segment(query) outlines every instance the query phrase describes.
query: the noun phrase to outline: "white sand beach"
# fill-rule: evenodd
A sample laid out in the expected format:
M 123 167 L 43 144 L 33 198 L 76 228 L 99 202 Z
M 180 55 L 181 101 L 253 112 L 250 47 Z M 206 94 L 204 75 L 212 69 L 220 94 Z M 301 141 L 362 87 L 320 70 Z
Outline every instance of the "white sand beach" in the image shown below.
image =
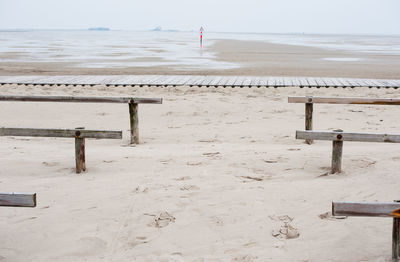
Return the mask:
M 0 158 L 1 174 L 0 183 L 2 192 L 38 192 L 38 204 L 36 208 L 1 208 L 0 231 L 4 239 L 0 247 L 0 261 L 22 261 L 251 261 L 390 261 L 392 220 L 387 218 L 356 218 L 336 219 L 330 216 L 331 201 L 392 201 L 398 198 L 398 172 L 400 155 L 397 144 L 344 142 L 343 174 L 329 174 L 332 148 L 331 142 L 317 141 L 312 146 L 294 138 L 295 130 L 304 130 L 304 104 L 287 104 L 287 96 L 294 95 L 369 97 L 399 97 L 399 89 L 348 88 L 344 89 L 256 88 L 140 87 L 72 86 L 29 86 L 3 85 L 1 94 L 163 97 L 163 105 L 139 105 L 141 144 L 134 147 L 129 146 L 129 122 L 127 104 L 93 104 L 6 102 L 0 102 L 2 127 L 69 128 L 83 126 L 89 129 L 124 130 L 124 140 L 86 140 L 87 171 L 77 176 L 74 169 L 74 139 L 14 137 L 1 137 Z M 398 133 L 400 106 L 331 105 L 317 104 L 314 108 L 314 130 L 330 130 L 340 128 L 345 131 Z M 291 239 L 279 231 L 288 233 Z

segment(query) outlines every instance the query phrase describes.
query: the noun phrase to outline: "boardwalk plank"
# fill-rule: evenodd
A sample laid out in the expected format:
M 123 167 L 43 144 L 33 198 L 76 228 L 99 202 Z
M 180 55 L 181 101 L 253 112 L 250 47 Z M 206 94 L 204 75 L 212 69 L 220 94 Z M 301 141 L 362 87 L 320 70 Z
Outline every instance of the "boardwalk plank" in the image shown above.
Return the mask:
M 0 76 L 0 84 L 22 84 L 45 85 L 96 85 L 100 84 L 111 85 L 159 85 L 166 86 L 170 85 L 175 86 L 189 85 L 212 86 L 272 86 L 278 87 L 297 86 L 322 87 L 392 87 L 396 88 L 400 87 L 400 80 L 394 79 L 369 79 L 347 78 L 332 78 L 310 77 L 285 77 L 233 76 L 221 76 L 177 75 L 66 75 L 52 76 L 44 75 L 42 76 Z

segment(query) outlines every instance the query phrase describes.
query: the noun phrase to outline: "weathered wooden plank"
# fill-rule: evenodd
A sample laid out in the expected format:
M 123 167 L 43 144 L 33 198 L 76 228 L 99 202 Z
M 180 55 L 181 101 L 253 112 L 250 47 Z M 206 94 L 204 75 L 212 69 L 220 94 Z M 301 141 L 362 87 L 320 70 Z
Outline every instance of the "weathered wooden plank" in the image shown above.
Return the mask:
M 274 86 L 277 87 L 282 87 L 283 85 L 283 78 L 281 77 L 276 77 L 274 78 L 275 82 Z
M 267 80 L 267 86 L 271 86 L 269 87 L 275 86 L 276 82 L 275 77 L 268 77 Z
M 358 216 L 379 217 L 393 217 L 400 218 L 400 203 L 396 202 L 341 202 L 334 201 L 332 204 L 332 214 L 336 216 Z
M 261 77 L 260 80 L 259 85 L 262 86 L 268 86 L 268 79 L 270 78 L 266 77 Z
M 156 84 L 155 83 L 163 76 L 157 75 L 152 76 L 145 84 L 145 85 L 151 86 Z
M 312 87 L 318 86 L 318 85 L 313 77 L 309 77 L 305 79 L 308 81 L 309 85 L 310 86 L 314 86 Z
M 9 101 L 32 102 L 67 102 L 98 103 L 128 103 L 133 101 L 134 103 L 141 104 L 145 103 L 150 104 L 162 104 L 162 98 L 152 98 L 118 97 L 89 97 L 67 96 L 24 96 L 4 95 L 0 95 L 0 101 Z
M 172 87 L 173 83 L 173 80 L 177 77 L 174 75 L 169 75 L 165 77 L 162 82 L 158 83 L 162 86 L 167 86 L 171 85 Z
M 95 130 L 89 130 L 67 129 L 46 129 L 24 128 L 10 128 L 0 127 L 0 136 L 18 136 L 41 137 L 54 137 L 77 138 L 75 137 L 84 138 L 109 139 L 122 139 L 122 131 L 117 131 Z
M 374 85 L 368 80 L 366 79 L 358 79 L 356 80 L 352 79 L 353 82 L 357 81 L 358 85 L 354 85 L 356 86 L 363 87 L 369 87 Z
M 208 84 L 211 86 L 217 86 L 218 84 L 222 78 L 222 76 L 214 76 L 213 80 Z
M 292 77 L 292 86 L 300 86 L 300 82 L 298 78 L 296 77 Z
M 230 79 L 227 81 L 226 86 L 234 86 L 234 82 L 235 83 L 237 78 L 239 77 L 237 76 L 233 76 L 228 78 Z
M 217 84 L 219 86 L 220 86 L 226 87 L 227 85 L 228 80 L 229 82 L 230 77 L 228 76 L 223 76 Z
M 347 97 L 288 97 L 288 102 L 291 103 L 314 103 L 337 104 L 358 104 L 379 105 L 400 105 L 400 98 L 367 98 Z
M 26 207 L 36 207 L 36 193 L 0 193 L 0 206 L 7 206 Z
M 160 85 L 164 86 L 169 85 L 176 86 L 185 85 L 199 85 L 212 86 L 223 85 L 246 86 L 258 86 L 262 85 L 273 86 L 299 86 L 322 87 L 328 86 L 339 87 L 371 86 L 384 87 L 392 87 L 396 88 L 400 87 L 400 81 L 392 79 L 366 79 L 344 78 L 330 78 L 308 77 L 304 78 L 290 77 L 264 77 L 236 76 L 233 83 L 225 77 L 219 76 L 172 75 L 82 75 L 73 75 L 53 76 L 45 75 L 43 76 L 0 76 L 0 84 L 24 84 L 45 85 L 49 84 L 66 85 L 94 85 L 98 84 L 113 85 Z M 217 82 L 216 78 L 220 79 Z M 219 83 L 220 80 L 224 83 Z
M 199 76 L 195 78 L 191 84 L 192 85 L 197 86 L 201 86 L 201 83 L 204 81 L 205 77 L 206 76 Z
M 201 80 L 203 76 L 194 76 L 190 78 L 190 80 L 189 78 L 185 84 L 190 86 L 194 86 L 200 78 Z
M 95 75 L 73 75 L 53 76 L 45 75 L 43 76 L 0 76 L 0 84 L 25 84 L 44 85 L 48 84 L 67 85 L 94 85 L 98 84 L 115 85 L 171 85 L 176 86 L 185 85 L 203 85 L 207 86 L 214 85 L 257 86 L 263 85 L 272 86 L 300 86 L 323 87 L 327 86 L 340 87 L 371 86 L 382 87 L 392 87 L 396 88 L 400 87 L 400 81 L 392 79 L 367 79 L 345 78 L 330 78 L 308 77 L 304 78 L 290 77 L 264 77 L 236 76 L 233 83 L 221 76 L 206 76 L 184 75 Z M 216 78 L 223 81 L 224 84 L 218 83 Z
M 351 84 L 346 80 L 348 79 L 342 78 L 338 78 L 338 80 L 342 85 L 342 87 L 351 87 Z
M 342 141 L 347 141 L 370 142 L 377 142 L 396 143 L 400 143 L 400 135 L 396 135 L 379 133 L 348 133 L 344 132 L 324 131 L 302 131 L 296 130 L 296 139 L 308 139 L 319 140 Z
M 206 76 L 202 79 L 204 80 L 198 85 L 205 86 L 210 86 L 210 84 L 215 78 L 215 76 Z
M 329 87 L 331 83 L 330 84 L 329 78 L 325 78 L 321 77 L 323 78 L 318 78 L 318 82 L 322 83 L 321 84 L 321 87 Z
M 299 82 L 300 82 L 300 86 L 306 87 L 304 86 L 309 86 L 309 84 L 306 78 L 298 78 Z
M 244 78 L 244 82 L 243 80 L 242 86 L 251 86 L 251 84 L 252 78 L 247 76 L 245 77 Z
M 250 86 L 260 86 L 260 77 L 253 77 L 251 80 Z
M 246 78 L 242 76 L 238 76 L 236 79 L 234 84 L 232 85 L 235 86 L 242 86 L 243 83 L 245 79 Z
M 192 76 L 182 75 L 177 79 L 176 80 L 176 85 L 182 86 L 186 84 L 186 83 L 189 79 Z

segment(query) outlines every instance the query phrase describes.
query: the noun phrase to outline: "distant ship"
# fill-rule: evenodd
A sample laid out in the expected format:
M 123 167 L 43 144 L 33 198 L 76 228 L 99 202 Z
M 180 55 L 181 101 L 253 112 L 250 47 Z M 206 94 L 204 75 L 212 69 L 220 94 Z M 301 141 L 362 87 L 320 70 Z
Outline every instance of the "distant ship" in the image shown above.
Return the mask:
M 111 29 L 104 27 L 97 27 L 95 28 L 90 28 L 87 30 L 96 31 L 108 31 Z
M 155 28 L 150 30 L 151 31 L 162 31 L 162 27 L 160 26 L 156 27 Z

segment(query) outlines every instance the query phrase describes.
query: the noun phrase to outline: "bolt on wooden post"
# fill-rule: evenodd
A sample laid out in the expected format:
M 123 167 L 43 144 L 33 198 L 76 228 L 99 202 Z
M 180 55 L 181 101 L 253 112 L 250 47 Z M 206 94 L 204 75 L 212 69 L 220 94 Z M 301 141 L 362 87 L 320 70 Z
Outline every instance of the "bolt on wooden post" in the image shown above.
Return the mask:
M 81 130 L 86 129 L 83 127 L 78 127 L 80 128 L 76 128 L 75 137 L 75 155 L 76 169 L 76 173 L 78 174 L 86 170 L 85 157 L 85 138 L 83 137 L 81 137 Z
M 305 130 L 312 130 L 313 128 L 312 118 L 313 116 L 313 106 L 312 97 L 308 97 L 307 99 L 307 103 L 305 103 Z M 313 142 L 314 141 L 310 139 L 306 139 L 305 142 L 308 144 L 312 144 Z
M 131 144 L 139 144 L 139 130 L 138 126 L 139 122 L 138 117 L 138 104 L 131 100 L 129 103 L 130 124 Z
M 392 239 L 392 257 L 393 261 L 397 261 L 399 260 L 399 256 L 400 250 L 399 251 L 400 239 L 400 218 L 394 217 L 393 220 Z M 400 202 L 400 200 L 396 200 L 393 202 Z
M 342 160 L 343 142 L 343 138 L 342 134 L 337 134 L 335 140 L 333 140 L 332 153 L 332 162 L 331 173 L 333 174 L 337 173 L 341 173 L 342 169 L 341 167 L 342 165 Z M 343 132 L 343 130 L 339 129 L 337 130 L 333 130 L 336 132 Z

